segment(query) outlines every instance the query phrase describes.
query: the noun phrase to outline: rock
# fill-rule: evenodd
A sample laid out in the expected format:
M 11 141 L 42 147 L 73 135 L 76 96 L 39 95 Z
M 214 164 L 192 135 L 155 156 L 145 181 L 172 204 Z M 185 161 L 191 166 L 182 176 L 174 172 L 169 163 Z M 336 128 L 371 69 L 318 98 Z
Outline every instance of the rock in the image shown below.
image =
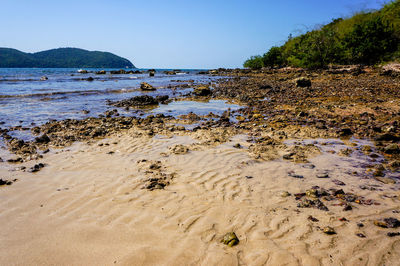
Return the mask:
M 155 88 L 151 85 L 145 82 L 142 82 L 140 88 L 141 90 L 148 91 L 153 91 L 157 89 Z
M 12 158 L 7 160 L 7 162 L 12 163 L 19 163 L 23 162 L 23 159 L 20 157 L 15 157 L 17 158 Z
M 311 87 L 311 80 L 307 78 L 303 77 L 302 77 L 295 79 L 295 83 L 297 87 Z
M 346 204 L 344 208 L 343 207 L 343 211 L 348 211 L 352 210 L 352 206 L 350 204 Z
M 79 69 L 78 72 L 79 73 L 83 74 L 87 74 L 88 72 L 88 71 L 83 69 Z
M 108 103 L 112 105 L 113 105 L 117 107 L 134 107 L 152 105 L 157 105 L 159 102 L 157 98 L 147 95 L 140 95 L 142 96 L 137 96 L 127 99 L 115 102 Z M 167 98 L 168 100 L 168 96 L 164 97 L 161 99 Z
M 364 147 L 363 145 L 361 149 L 364 153 L 369 154 L 371 151 L 372 153 L 372 147 L 369 145 L 364 145 Z
M 101 70 L 94 73 L 98 75 L 102 75 L 106 74 L 106 71 L 105 70 Z
M 161 168 L 161 165 L 160 165 L 156 163 L 152 164 L 149 166 L 149 169 L 153 170 L 157 170 Z
M 301 167 L 308 169 L 314 169 L 315 167 L 315 165 L 311 164 L 305 164 Z
M 297 207 L 302 208 L 316 208 L 320 210 L 326 211 L 330 211 L 329 210 L 319 199 L 304 199 L 299 203 L 298 203 Z
M 0 178 L 0 186 L 5 185 L 10 185 L 14 182 L 13 181 L 5 180 L 4 178 L 4 180 Z M 15 179 L 14 181 L 16 181 Z
M 396 182 L 395 180 L 390 178 L 378 176 L 375 177 L 376 180 L 386 184 L 395 184 Z
M 353 152 L 353 150 L 349 148 L 343 148 L 345 149 L 341 149 L 339 152 L 339 155 L 342 156 L 350 156 Z
M 336 231 L 334 230 L 335 229 L 329 226 L 325 227 L 324 226 L 323 231 L 324 233 L 329 235 L 333 235 L 336 234 Z
M 151 77 L 155 76 L 155 72 L 154 71 L 150 71 L 149 74 L 150 78 Z
M 309 215 L 307 219 L 310 221 L 314 222 L 318 222 L 320 221 L 316 218 L 310 215 L 310 217 Z
M 379 220 L 374 221 L 374 225 L 384 228 L 396 228 L 400 226 L 400 221 L 398 219 L 391 217 L 389 218 L 384 218 L 383 221 Z
M 122 70 L 110 71 L 111 74 L 127 74 L 127 72 L 125 70 L 121 69 Z
M 241 147 L 242 146 L 238 143 L 236 143 L 236 144 L 232 146 L 235 148 L 240 149 Z
M 335 179 L 331 181 L 333 182 L 333 183 L 340 186 L 344 186 L 347 185 L 343 182 L 339 180 Z
M 93 77 L 89 77 L 85 80 L 89 81 L 93 81 L 95 79 Z
M 42 81 L 45 81 L 49 79 L 47 78 L 49 77 L 43 76 L 39 79 Z
M 200 87 L 196 87 L 193 91 L 194 94 L 198 96 L 207 96 L 211 94 L 211 91 L 209 87 L 205 86 L 198 86 Z
M 388 232 L 387 235 L 389 237 L 391 237 L 400 236 L 400 232 Z
M 164 71 L 163 73 L 167 75 L 176 75 L 176 72 L 174 71 Z
M 315 176 L 318 178 L 329 178 L 329 174 L 327 173 L 319 173 Z
M 182 145 L 178 144 L 180 145 L 176 145 L 171 148 L 170 149 L 171 152 L 175 154 L 179 154 L 180 155 L 188 153 L 189 149 L 186 146 Z
M 398 219 L 391 217 L 390 218 L 386 218 L 385 217 L 384 222 L 386 222 L 388 228 L 396 228 L 400 226 L 400 221 Z
M 282 158 L 285 160 L 292 160 L 294 155 L 296 154 L 293 152 L 289 152 L 291 153 L 284 154 Z
M 391 145 L 387 145 L 384 149 L 384 152 L 388 154 L 400 154 L 400 149 L 399 145 L 395 144 L 389 144 Z
M 349 128 L 341 128 L 341 129 L 337 131 L 337 133 L 338 135 L 343 137 L 350 136 L 353 134 L 352 130 Z
M 296 174 L 292 171 L 290 171 L 289 173 L 288 171 L 288 176 L 295 178 L 299 178 L 300 179 L 304 178 L 304 176 Z
M 42 163 L 38 163 L 40 164 L 36 164 L 28 170 L 28 172 L 33 173 L 40 171 L 43 167 L 44 167 L 46 166 Z
M 400 139 L 400 137 L 394 134 L 390 133 L 385 133 L 380 135 L 375 138 L 375 141 L 399 141 Z
M 361 238 L 365 238 L 366 236 L 362 233 L 356 233 L 356 237 L 357 236 Z
M 43 136 L 37 137 L 35 138 L 35 142 L 41 144 L 46 144 L 50 142 L 50 138 L 45 134 L 41 135 Z
M 230 247 L 232 247 L 238 244 L 239 243 L 239 239 L 238 238 L 234 232 L 230 232 L 230 233 L 225 234 L 222 240 L 221 241 L 221 242 Z
M 306 191 L 306 196 L 314 199 L 318 198 L 318 194 L 316 193 L 318 193 L 316 189 L 311 189 Z
M 281 197 L 288 197 L 292 195 L 287 191 L 285 191 L 281 193 Z

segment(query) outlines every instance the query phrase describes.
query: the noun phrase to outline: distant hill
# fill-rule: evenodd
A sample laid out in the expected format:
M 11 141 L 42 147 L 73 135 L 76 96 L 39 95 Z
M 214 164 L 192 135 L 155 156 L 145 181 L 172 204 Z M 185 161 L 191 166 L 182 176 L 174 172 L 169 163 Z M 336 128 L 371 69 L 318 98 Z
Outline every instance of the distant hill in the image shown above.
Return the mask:
M 273 47 L 266 53 L 262 56 L 253 56 L 244 63 L 244 67 L 258 69 L 263 67 L 282 66 L 290 66 L 312 68 L 319 68 L 324 67 L 330 64 L 365 64 L 372 65 L 387 62 L 400 60 L 400 0 L 393 0 L 383 6 L 380 10 L 361 12 L 354 15 L 348 18 L 339 18 L 334 20 L 330 23 L 301 35 L 294 37 L 290 35 L 285 44 L 279 47 Z
M 132 68 L 136 67 L 128 60 L 108 52 L 92 51 L 76 48 L 60 48 L 34 53 L 25 53 L 15 49 L 9 48 L 0 48 L 0 68 L 28 68 L 32 67 L 45 68 L 123 68 L 127 67 Z

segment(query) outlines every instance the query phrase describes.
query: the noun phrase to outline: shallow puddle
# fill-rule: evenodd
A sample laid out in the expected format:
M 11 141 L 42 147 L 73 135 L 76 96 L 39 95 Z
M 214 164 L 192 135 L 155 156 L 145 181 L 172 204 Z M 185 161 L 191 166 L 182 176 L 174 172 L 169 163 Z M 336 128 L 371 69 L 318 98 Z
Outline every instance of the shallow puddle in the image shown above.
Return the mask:
M 221 114 L 227 110 L 238 110 L 242 106 L 234 104 L 230 104 L 223 100 L 211 100 L 206 102 L 190 101 L 175 101 L 170 103 L 166 105 L 161 105 L 150 112 L 156 114 L 161 113 L 174 116 L 174 117 L 192 112 L 198 115 L 206 115 L 211 112 L 215 114 Z

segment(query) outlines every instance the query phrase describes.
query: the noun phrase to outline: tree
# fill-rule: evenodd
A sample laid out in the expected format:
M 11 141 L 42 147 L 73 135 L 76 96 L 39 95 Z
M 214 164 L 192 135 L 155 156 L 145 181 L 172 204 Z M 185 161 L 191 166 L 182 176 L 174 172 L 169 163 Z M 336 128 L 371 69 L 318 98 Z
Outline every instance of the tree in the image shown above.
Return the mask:
M 273 46 L 275 47 L 271 47 L 269 51 L 263 55 L 263 62 L 264 66 L 272 66 L 270 67 L 278 66 L 282 65 L 284 62 L 281 48 L 279 47 Z
M 393 26 L 388 22 L 384 22 L 380 16 L 376 16 L 374 15 L 364 22 L 354 25 L 353 29 L 345 38 L 346 47 L 351 51 L 352 62 L 353 61 L 357 63 L 370 64 L 377 63 L 385 59 L 386 56 L 391 53 L 396 51 L 399 42 L 394 34 Z
M 251 59 L 246 60 L 244 64 L 242 65 L 246 68 L 255 69 L 261 69 L 263 66 L 263 60 L 261 56 L 253 56 L 249 58 Z

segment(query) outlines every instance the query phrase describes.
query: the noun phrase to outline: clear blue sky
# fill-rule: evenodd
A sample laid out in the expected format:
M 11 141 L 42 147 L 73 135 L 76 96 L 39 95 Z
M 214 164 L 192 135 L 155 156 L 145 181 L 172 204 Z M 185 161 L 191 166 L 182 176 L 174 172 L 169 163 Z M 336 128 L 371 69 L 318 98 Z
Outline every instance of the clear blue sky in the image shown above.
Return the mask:
M 140 68 L 196 68 L 241 67 L 244 60 L 252 55 L 261 54 L 268 50 L 272 45 L 282 45 L 290 33 L 297 34 L 311 29 L 317 25 L 329 22 L 334 18 L 348 16 L 359 10 L 380 8 L 385 0 L 227 0 L 201 0 L 197 1 L 183 0 L 131 0 L 71 0 L 67 1 L 43 0 L 0 0 L 0 47 L 11 47 L 27 52 L 32 52 L 61 47 L 77 47 L 91 50 L 108 51 L 127 58 Z

